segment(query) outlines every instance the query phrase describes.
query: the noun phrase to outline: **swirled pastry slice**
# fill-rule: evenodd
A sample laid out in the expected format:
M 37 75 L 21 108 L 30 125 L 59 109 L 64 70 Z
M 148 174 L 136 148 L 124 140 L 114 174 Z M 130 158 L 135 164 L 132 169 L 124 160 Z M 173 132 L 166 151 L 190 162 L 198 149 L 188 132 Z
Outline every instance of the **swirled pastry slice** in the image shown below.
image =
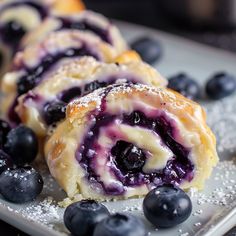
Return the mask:
M 10 64 L 11 59 L 14 54 L 17 50 L 19 46 L 21 38 L 28 32 L 36 28 L 45 18 L 51 14 L 59 14 L 73 12 L 81 10 L 81 3 L 77 2 L 77 4 L 75 0 L 69 0 L 65 1 L 71 6 L 71 9 L 66 8 L 61 6 L 61 0 L 40 0 L 4 0 L 0 2 L 0 54 L 1 58 L 0 71 L 0 75 L 3 75 L 7 70 Z
M 215 137 L 206 124 L 204 111 L 199 105 L 174 92 L 164 88 L 154 88 L 143 85 L 123 84 L 110 86 L 96 91 L 80 99 L 72 101 L 67 107 L 66 119 L 57 128 L 46 144 L 45 151 L 46 160 L 52 175 L 71 198 L 76 197 L 79 193 L 85 198 L 103 199 L 126 198 L 145 195 L 150 189 L 163 183 L 170 183 L 178 185 L 184 189 L 191 187 L 202 188 L 206 179 L 210 176 L 212 169 L 218 161 Z
M 128 47 L 126 43 L 120 33 L 117 27 L 113 25 L 110 21 L 103 16 L 97 13 L 90 11 L 84 11 L 79 14 L 60 16 L 53 16 L 49 17 L 38 27 L 24 38 L 22 42 L 22 47 L 26 46 L 39 41 L 46 37 L 50 32 L 57 31 L 65 29 L 71 29 L 88 32 L 92 33 L 99 37 L 103 41 L 112 45 L 116 49 L 118 53 L 125 51 Z
M 145 63 L 139 61 L 127 62 L 119 64 L 111 63 L 109 64 L 96 61 L 93 57 L 84 57 L 81 59 L 73 60 L 62 66 L 58 70 L 54 75 L 47 78 L 39 85 L 29 92 L 19 98 L 18 101 L 17 112 L 23 123 L 31 128 L 40 136 L 45 136 L 48 130 L 48 126 L 54 124 L 64 118 L 65 113 L 63 111 L 68 102 L 74 99 L 85 95 L 92 92 L 96 89 L 112 84 L 122 82 L 141 83 L 156 87 L 161 86 L 165 86 L 167 83 L 165 79 L 161 77 L 157 71 Z
M 68 59 L 73 58 L 79 58 L 86 55 L 92 56 L 98 60 L 107 62 L 112 61 L 118 54 L 112 46 L 104 42 L 94 35 L 87 32 L 83 32 L 67 30 L 52 33 L 41 42 L 26 48 L 21 52 L 17 53 L 14 59 L 12 71 L 8 73 L 3 77 L 2 86 L 2 90 L 5 96 L 1 105 L 2 113 L 6 114 L 6 118 L 12 122 L 17 123 L 19 119 L 15 113 L 15 108 L 18 96 L 23 94 L 32 89 L 43 81 L 45 77 L 54 72 L 62 64 Z

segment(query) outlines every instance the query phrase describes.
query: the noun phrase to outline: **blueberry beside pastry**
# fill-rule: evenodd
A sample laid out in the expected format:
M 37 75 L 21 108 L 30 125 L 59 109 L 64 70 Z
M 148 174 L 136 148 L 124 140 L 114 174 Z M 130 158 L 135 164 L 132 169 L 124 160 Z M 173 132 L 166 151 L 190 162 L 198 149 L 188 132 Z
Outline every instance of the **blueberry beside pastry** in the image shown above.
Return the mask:
M 99 89 L 89 95 L 73 101 L 67 106 L 66 119 L 56 129 L 45 145 L 45 157 L 52 175 L 71 198 L 80 195 L 84 198 L 105 199 L 113 199 L 126 198 L 145 195 L 154 187 L 164 183 L 171 183 L 185 189 L 192 187 L 202 188 L 206 179 L 210 176 L 212 169 L 217 164 L 216 142 L 213 134 L 206 124 L 204 111 L 198 104 L 170 90 L 163 88 L 156 88 L 138 84 L 118 84 Z

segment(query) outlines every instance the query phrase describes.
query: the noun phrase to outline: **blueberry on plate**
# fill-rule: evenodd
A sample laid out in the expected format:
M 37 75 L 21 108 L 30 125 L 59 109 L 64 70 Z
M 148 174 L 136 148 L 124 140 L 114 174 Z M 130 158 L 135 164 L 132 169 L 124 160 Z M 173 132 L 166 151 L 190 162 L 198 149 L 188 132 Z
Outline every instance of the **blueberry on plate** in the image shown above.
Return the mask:
M 34 132 L 29 128 L 21 125 L 22 126 L 16 127 L 18 128 L 13 129 L 8 133 L 6 142 L 4 146 L 4 148 L 5 152 L 9 154 L 13 160 L 15 164 L 20 165 L 24 165 L 24 164 L 32 162 L 36 157 L 38 152 L 38 143 L 37 138 Z
M 144 226 L 144 225 L 140 219 L 136 217 L 131 215 L 121 214 L 117 213 L 105 219 L 96 226 L 93 236 L 134 236 L 132 235 L 139 236 L 146 236 L 147 232 Z
M 66 112 L 66 103 L 65 103 L 61 101 L 56 101 L 58 102 L 51 102 L 46 104 L 44 108 L 44 118 L 47 124 L 50 125 L 60 121 L 61 120 L 65 118 Z
M 220 99 L 226 97 L 230 95 L 234 92 L 236 91 L 236 81 L 235 77 L 229 74 L 222 72 L 223 73 L 218 73 L 216 74 L 207 82 L 206 87 L 206 92 L 209 98 L 217 100 L 218 99 Z
M 195 100 L 199 98 L 200 96 L 200 87 L 196 81 L 191 78 L 187 75 L 183 73 L 180 73 L 170 78 L 168 84 L 168 88 L 169 88 L 180 93 L 184 96 L 190 99 Z
M 175 226 L 183 222 L 190 216 L 192 209 L 192 204 L 190 199 L 188 195 L 182 190 L 177 187 L 170 185 L 163 185 L 154 189 L 148 193 L 144 199 L 143 204 L 143 209 L 145 217 L 155 226 L 158 227 L 166 228 Z
M 11 129 L 10 125 L 5 121 L 1 119 L 0 120 L 0 147 L 1 149 L 4 145 L 6 141 L 6 137 L 9 132 Z
M 96 224 L 105 218 L 109 216 L 109 214 L 110 214 L 108 210 L 104 205 L 93 200 L 84 200 L 77 202 L 73 203 L 66 208 L 64 215 L 64 222 L 69 231 L 74 235 L 79 236 L 88 236 L 93 235 L 93 232 Z
M 16 203 L 23 203 L 31 201 L 35 199 L 41 192 L 43 188 L 43 180 L 41 176 L 36 170 L 29 166 L 25 167 L 21 167 L 14 169 L 9 169 L 3 172 L 0 176 L 0 192 L 5 199 L 11 202 Z
M 156 40 L 148 37 L 143 37 L 138 39 L 131 44 L 131 48 L 134 50 L 138 52 L 142 59 L 144 61 L 150 64 L 153 64 L 159 60 L 162 54 L 162 48 L 159 42 L 159 41 Z
M 0 150 L 0 174 L 4 171 L 9 168 L 12 168 L 13 166 L 13 162 L 9 155 L 7 154 L 2 150 Z

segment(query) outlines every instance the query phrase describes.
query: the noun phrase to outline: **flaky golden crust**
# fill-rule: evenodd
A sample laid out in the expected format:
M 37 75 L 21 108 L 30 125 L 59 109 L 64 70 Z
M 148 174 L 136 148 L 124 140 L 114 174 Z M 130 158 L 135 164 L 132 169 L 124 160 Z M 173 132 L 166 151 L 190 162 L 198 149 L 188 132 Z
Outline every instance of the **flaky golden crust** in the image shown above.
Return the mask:
M 53 13 L 59 15 L 67 15 L 69 14 L 78 13 L 84 10 L 85 10 L 85 6 L 83 2 L 80 0 L 46 0 L 50 2 L 51 2 L 53 9 Z
M 75 153 L 79 146 L 83 144 L 84 135 L 88 132 L 91 121 L 88 114 L 99 108 L 105 95 L 106 106 L 108 106 L 109 112 L 116 114 L 117 109 L 125 110 L 129 111 L 135 109 L 136 103 L 142 104 L 147 109 L 156 109 L 169 115 L 176 123 L 180 132 L 179 142 L 191 148 L 191 154 L 189 157 L 194 164 L 194 178 L 190 181 L 183 181 L 180 186 L 185 190 L 191 187 L 202 188 L 206 179 L 210 176 L 213 167 L 217 164 L 218 158 L 216 151 L 216 141 L 213 134 L 206 124 L 206 118 L 205 113 L 201 107 L 196 103 L 187 99 L 179 94 L 167 89 L 157 88 L 153 88 L 142 85 L 133 85 L 131 86 L 120 86 L 112 89 L 108 92 L 105 90 L 98 90 L 91 94 L 83 98 L 76 100 L 68 105 L 67 110 L 66 120 L 61 123 L 47 142 L 45 148 L 45 156 L 51 173 L 61 186 L 67 193 L 70 198 L 76 197 L 77 194 L 81 194 L 85 198 L 107 199 L 123 197 L 132 197 L 146 194 L 149 190 L 144 187 L 139 187 L 136 191 L 127 190 L 127 195 L 123 196 L 114 197 L 101 194 L 91 189 L 89 183 L 83 179 L 85 175 L 84 170 L 79 164 L 75 157 Z
M 143 60 L 141 58 L 140 56 L 136 51 L 132 50 L 128 50 L 124 52 L 116 57 L 114 60 L 116 63 L 123 63 L 136 62 L 134 61 L 138 62 Z

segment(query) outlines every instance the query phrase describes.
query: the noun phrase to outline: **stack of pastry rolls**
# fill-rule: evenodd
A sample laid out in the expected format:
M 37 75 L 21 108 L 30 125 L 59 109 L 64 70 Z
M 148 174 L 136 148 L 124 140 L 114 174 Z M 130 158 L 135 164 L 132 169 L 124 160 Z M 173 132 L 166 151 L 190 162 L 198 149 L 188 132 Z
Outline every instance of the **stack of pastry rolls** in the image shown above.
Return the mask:
M 12 0 L 0 5 L 0 23 L 12 40 L 3 39 L 7 35 L 1 35 L 2 48 L 6 49 L 5 40 L 13 43 L 8 45 L 10 53 L 6 55 L 2 53 L 4 64 L 2 72 L 8 70 L 1 79 L 1 115 L 14 126 L 23 124 L 31 128 L 36 134 L 42 146 L 41 155 L 46 159 L 50 172 L 70 198 L 119 199 L 142 196 L 156 186 L 166 183 L 177 185 L 185 189 L 192 187 L 201 189 L 217 162 L 216 143 L 214 135 L 206 124 L 206 116 L 200 105 L 166 88 L 167 82 L 154 68 L 142 61 L 137 53 L 129 50 L 128 46 L 117 27 L 102 15 L 86 10 L 81 2 L 74 0 L 67 1 L 59 0 L 36 1 L 30 0 L 20 1 Z M 15 41 L 14 35 L 10 35 L 13 23 L 23 29 L 20 36 L 15 32 L 20 38 Z M 30 25 L 25 14 L 36 24 Z M 21 10 L 14 13 L 16 7 Z

